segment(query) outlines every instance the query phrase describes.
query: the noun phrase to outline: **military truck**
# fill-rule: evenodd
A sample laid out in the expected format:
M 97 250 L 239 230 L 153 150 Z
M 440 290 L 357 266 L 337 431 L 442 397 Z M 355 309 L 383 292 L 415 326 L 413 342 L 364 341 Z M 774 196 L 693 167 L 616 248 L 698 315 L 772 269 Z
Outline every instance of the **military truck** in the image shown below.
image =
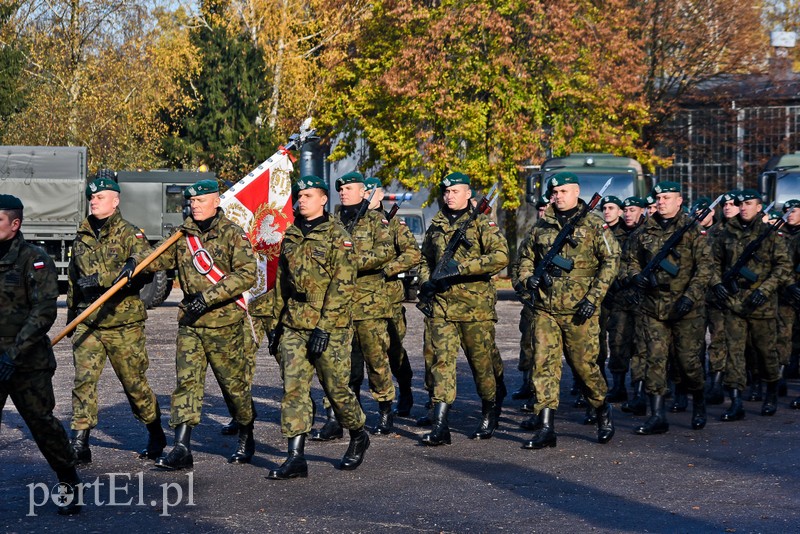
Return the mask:
M 775 209 L 781 209 L 786 201 L 800 198 L 800 151 L 789 154 L 774 156 L 768 161 L 758 179 L 758 188 L 765 205 L 775 202 Z
M 60 290 L 65 293 L 68 277 L 67 270 L 73 242 L 80 224 L 87 214 L 87 202 L 85 196 L 87 180 L 87 148 L 81 147 L 0 146 L 0 193 L 15 195 L 21 199 L 25 208 L 21 230 L 27 240 L 43 248 L 54 260 L 57 268 Z
M 528 174 L 526 186 L 526 201 L 531 204 L 535 204 L 539 197 L 547 192 L 549 178 L 560 172 L 572 172 L 579 176 L 580 181 L 581 197 L 584 201 L 588 201 L 594 193 L 600 190 L 609 178 L 614 178 L 604 195 L 613 195 L 622 199 L 632 196 L 646 197 L 652 184 L 647 182 L 641 166 L 636 160 L 604 153 L 575 153 L 564 157 L 552 158 L 545 161 L 540 168 Z

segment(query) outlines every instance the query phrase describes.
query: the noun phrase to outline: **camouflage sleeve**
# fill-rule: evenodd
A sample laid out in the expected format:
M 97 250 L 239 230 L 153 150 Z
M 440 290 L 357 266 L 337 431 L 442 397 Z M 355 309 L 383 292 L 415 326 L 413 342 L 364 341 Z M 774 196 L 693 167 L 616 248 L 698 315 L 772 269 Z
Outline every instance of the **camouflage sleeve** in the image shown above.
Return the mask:
M 331 236 L 332 240 L 331 269 L 331 280 L 327 288 L 319 321 L 317 327 L 327 332 L 331 332 L 337 323 L 337 317 L 343 314 L 351 314 L 352 300 L 355 291 L 357 271 L 355 267 L 352 246 L 348 246 L 349 238 L 343 228 L 333 231 Z
M 480 216 L 476 221 L 482 254 L 476 258 L 470 258 L 459 265 L 459 273 L 465 276 L 487 274 L 493 275 L 508 265 L 509 260 L 507 240 L 500 232 L 496 224 L 485 216 Z
M 594 304 L 599 306 L 606 294 L 611 284 L 618 275 L 620 260 L 620 249 L 619 244 L 613 234 L 607 227 L 602 226 L 597 228 L 594 246 L 594 251 L 599 263 L 599 268 L 586 296 L 587 299 Z
M 272 310 L 271 314 L 275 319 L 276 324 L 280 322 L 286 302 L 286 293 L 288 290 L 288 282 L 286 278 L 286 271 L 284 256 L 284 250 L 285 242 L 281 244 L 281 250 L 276 273 L 275 286 L 269 293 L 271 296 L 271 302 Z
M 356 250 L 356 267 L 358 271 L 364 271 L 378 269 L 382 268 L 393 256 L 393 243 L 392 238 L 389 232 L 388 224 L 384 224 L 381 220 L 382 216 L 375 214 L 375 216 L 365 217 L 364 223 L 369 224 L 372 237 L 373 237 L 371 250 Z
M 431 234 L 431 228 L 429 227 L 425 234 L 421 250 L 421 256 L 419 266 L 419 282 L 422 284 L 428 281 L 433 270 L 436 264 L 435 249 Z
M 224 239 L 229 243 L 230 267 L 223 278 L 217 283 L 210 286 L 203 291 L 204 300 L 210 306 L 238 298 L 241 294 L 251 288 L 255 283 L 257 268 L 255 256 L 248 238 L 242 229 L 232 224 L 226 227 Z
M 35 249 L 35 253 L 26 255 L 26 264 L 24 268 L 24 280 L 30 305 L 29 312 L 16 336 L 15 343 L 6 350 L 11 360 L 16 360 L 19 355 L 27 353 L 40 343 L 52 326 L 57 316 L 58 278 L 54 261 L 40 249 Z
M 390 221 L 390 228 L 393 238 L 393 244 L 396 252 L 395 257 L 386 264 L 383 269 L 387 277 L 393 276 L 407 271 L 419 264 L 421 254 L 416 241 L 411 232 L 406 225 L 401 224 L 396 217 Z
M 521 243 L 518 255 L 519 257 L 517 269 L 517 276 L 519 281 L 525 281 L 534 274 L 536 260 L 535 255 L 535 246 L 538 230 L 538 225 L 535 225 L 526 236 Z
M 510 274 L 511 278 L 512 286 L 516 286 L 520 282 L 519 269 L 521 258 L 522 251 L 526 248 L 528 243 L 530 239 L 530 231 L 524 235 L 517 252 L 517 258 L 510 265 Z
M 707 236 L 703 235 L 700 231 L 696 231 L 692 248 L 694 256 L 694 273 L 684 295 L 696 303 L 704 302 L 707 291 L 712 274 L 713 266 L 708 260 L 711 254 L 711 245 Z
M 255 319 L 262 321 L 266 332 L 268 332 L 274 328 L 276 322 L 273 313 L 273 303 L 274 299 L 273 294 L 275 292 L 274 287 L 265 293 L 251 300 L 248 304 L 248 309 L 251 316 Z
M 791 278 L 792 267 L 787 247 L 784 239 L 774 232 L 770 237 L 772 252 L 772 256 L 771 260 L 772 266 L 769 275 L 758 288 L 769 298 L 776 293 L 780 287 L 784 286 Z
M 75 293 L 75 286 L 77 282 L 78 274 L 74 259 L 71 259 L 68 265 L 67 273 L 68 279 L 66 299 L 66 305 L 68 310 L 74 308 L 77 303 L 77 296 Z M 73 244 L 73 250 L 74 248 L 74 242 Z
M 712 240 L 710 248 L 711 250 L 711 271 L 708 283 L 708 287 L 713 287 L 722 282 L 722 270 L 724 266 L 724 238 L 722 232 L 718 237 Z
M 639 262 L 639 252 L 641 231 L 637 228 L 629 237 L 624 248 L 621 250 L 621 257 L 619 277 L 621 279 L 629 278 L 639 273 L 642 267 Z
M 158 271 L 175 269 L 177 266 L 177 241 L 171 245 L 148 265 L 142 272 L 154 273 Z M 138 265 L 152 253 L 154 249 L 159 247 L 175 233 L 163 239 L 152 248 L 138 252 L 132 256 Z M 181 239 L 185 239 L 184 235 Z

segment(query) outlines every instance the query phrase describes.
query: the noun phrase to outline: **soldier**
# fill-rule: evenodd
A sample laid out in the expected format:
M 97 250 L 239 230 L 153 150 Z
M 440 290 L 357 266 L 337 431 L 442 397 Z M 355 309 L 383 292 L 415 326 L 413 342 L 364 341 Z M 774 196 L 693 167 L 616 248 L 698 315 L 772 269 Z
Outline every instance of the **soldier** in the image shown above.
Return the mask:
M 365 416 L 348 382 L 351 370 L 352 307 L 356 286 L 356 261 L 352 239 L 340 223 L 323 209 L 328 201 L 326 182 L 315 176 L 304 176 L 292 187 L 298 197 L 298 215 L 294 224 L 287 228 L 283 241 L 274 291 L 273 316 L 279 319 L 278 327 L 269 333 L 270 352 L 278 352 L 284 384 L 284 390 L 281 406 L 281 428 L 283 436 L 288 439 L 288 457 L 280 467 L 269 472 L 268 479 L 280 480 L 307 476 L 307 463 L 304 455 L 305 435 L 310 431 L 313 419 L 313 404 L 309 396 L 312 378 L 315 371 L 330 402 L 336 420 L 350 432 L 350 444 L 339 466 L 342 470 L 353 470 L 359 466 L 369 445 L 369 434 L 364 430 Z
M 600 330 L 598 364 L 601 374 L 608 385 L 608 380 L 605 369 L 608 356 L 608 324 L 614 304 L 613 283 L 606 296 L 602 301 L 600 308 L 599 321 Z M 622 227 L 623 202 L 619 197 L 612 195 L 606 195 L 601 201 L 599 205 L 605 224 L 617 240 L 621 248 L 620 236 L 623 232 Z M 593 409 L 588 405 L 584 424 L 594 424 Z M 619 377 L 615 377 L 616 381 L 614 383 L 618 390 Z M 622 379 L 624 391 L 624 375 Z M 611 328 L 615 328 L 612 323 Z
M 800 306 L 800 274 L 798 270 L 800 266 L 800 200 L 793 199 L 784 203 L 783 211 L 788 213 L 787 222 L 783 229 L 783 234 L 787 240 L 788 252 L 792 269 L 785 289 L 780 292 L 779 297 L 777 346 L 780 364 L 780 378 L 778 394 L 783 396 L 787 395 L 786 386 L 786 374 L 792 358 L 797 352 L 797 346 L 800 341 L 798 334 L 797 310 Z M 790 406 L 795 407 L 793 402 Z
M 157 459 L 155 466 L 166 469 L 182 469 L 192 467 L 191 429 L 200 423 L 206 373 L 210 365 L 223 393 L 235 409 L 234 417 L 239 425 L 239 440 L 237 449 L 229 459 L 229 463 L 249 463 L 254 453 L 253 423 L 254 419 L 252 397 L 246 378 L 246 357 L 244 353 L 244 325 L 246 306 L 241 294 L 254 285 L 256 270 L 255 257 L 246 233 L 226 217 L 221 207 L 217 180 L 200 180 L 184 190 L 184 196 L 190 200 L 191 216 L 186 218 L 180 228 L 184 235 L 144 269 L 147 273 L 177 268 L 181 288 L 185 296 L 180 305 L 176 352 L 177 384 L 171 398 L 170 426 L 175 429 L 175 446 L 168 454 Z M 129 258 L 118 278 L 130 279 L 136 266 L 147 255 L 140 253 Z
M 526 288 L 535 294 L 534 322 L 535 362 L 534 382 L 538 423 L 531 440 L 522 445 L 527 449 L 538 449 L 556 446 L 557 438 L 554 426 L 554 416 L 559 404 L 559 396 L 562 355 L 566 357 L 570 366 L 583 383 L 584 394 L 588 402 L 595 410 L 598 443 L 607 443 L 614 435 L 611 405 L 606 402 L 607 387 L 597 363 L 599 334 L 598 307 L 617 274 L 619 263 L 619 245 L 601 219 L 591 212 L 577 222 L 572 236 L 575 246 L 565 246 L 560 253 L 563 257 L 574 262 L 572 270 L 568 272 L 555 268 L 541 277 L 535 275 L 535 269 L 550 249 L 563 224 L 581 211 L 586 205 L 580 198 L 579 177 L 572 172 L 560 172 L 550 178 L 549 185 L 552 195 L 552 202 L 541 219 L 533 227 L 526 247 L 520 251 L 519 279 L 525 281 Z
M 430 347 L 432 362 L 430 368 L 433 392 L 432 399 L 434 425 L 431 432 L 423 436 L 422 444 L 433 446 L 451 443 L 447 414 L 456 396 L 456 360 L 459 347 L 463 348 L 470 365 L 479 395 L 482 401 L 482 421 L 470 439 L 490 439 L 497 425 L 497 386 L 495 364 L 497 360 L 495 353 L 496 291 L 491 277 L 508 264 L 508 245 L 494 222 L 485 215 L 479 215 L 466 229 L 466 237 L 473 246 L 466 248 L 461 245 L 439 279 L 432 281 L 431 276 L 456 230 L 470 218 L 470 178 L 462 172 L 452 172 L 439 183 L 443 193 L 444 207 L 433 219 L 425 235 L 420 266 L 421 298 L 431 298 L 433 317 L 426 321 L 426 334 Z
M 145 345 L 144 321 L 147 315 L 139 293 L 141 283 L 122 288 L 97 310 L 75 328 L 73 340 L 73 357 L 75 372 L 72 400 L 73 413 L 71 426 L 74 432 L 72 443 L 79 464 L 91 462 L 90 430 L 98 424 L 98 397 L 97 386 L 107 358 L 120 382 L 136 419 L 145 424 L 149 435 L 147 446 L 140 454 L 140 458 L 158 459 L 167 443 L 161 424 L 161 414 L 157 399 L 146 378 L 149 360 Z M 108 289 L 127 258 L 139 253 L 147 253 L 150 248 L 141 229 L 124 220 L 119 210 L 120 190 L 111 171 L 101 170 L 86 190 L 91 214 L 80 224 L 72 249 L 67 297 L 68 322 L 75 318 Z
M 745 417 L 741 399 L 741 392 L 746 385 L 745 349 L 749 338 L 758 368 L 767 386 L 767 391 L 760 414 L 767 416 L 774 415 L 777 409 L 777 384 L 779 377 L 779 364 L 776 348 L 777 327 L 775 318 L 778 302 L 777 290 L 789 280 L 791 268 L 787 247 L 782 238 L 774 231 L 759 245 L 756 258 L 750 257 L 745 266 L 756 276 L 755 281 L 740 277 L 723 283 L 723 276 L 740 257 L 745 247 L 767 230 L 768 224 L 761 220 L 762 202 L 757 190 L 746 189 L 739 192 L 736 199 L 740 209 L 739 214 L 727 222 L 721 236 L 714 244 L 713 256 L 715 267 L 710 281 L 716 298 L 727 307 L 725 321 L 728 344 L 728 358 L 725 365 L 724 385 L 730 390 L 731 406 L 721 416 L 721 421 L 736 421 Z
M 56 362 L 47 333 L 56 319 L 58 291 L 57 275 L 54 262 L 42 249 L 26 242 L 20 230 L 23 218 L 23 204 L 18 197 L 3 194 L 0 198 L 0 415 L 9 396 L 26 423 L 38 447 L 57 476 L 63 493 L 71 496 L 66 504 L 58 508 L 59 515 L 79 514 L 81 507 L 73 492 L 80 481 L 75 468 L 75 455 L 63 426 L 53 414 L 55 401 L 52 378 L 56 368 Z

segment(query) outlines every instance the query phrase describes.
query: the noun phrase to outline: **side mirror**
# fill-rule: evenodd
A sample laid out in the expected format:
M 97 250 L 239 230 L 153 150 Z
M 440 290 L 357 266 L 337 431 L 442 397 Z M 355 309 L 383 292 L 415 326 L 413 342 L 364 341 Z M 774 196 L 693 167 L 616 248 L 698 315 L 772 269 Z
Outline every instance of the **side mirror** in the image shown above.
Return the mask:
M 762 199 L 762 203 L 767 203 L 770 197 L 772 197 L 777 179 L 777 171 L 765 171 L 758 177 L 758 189 Z

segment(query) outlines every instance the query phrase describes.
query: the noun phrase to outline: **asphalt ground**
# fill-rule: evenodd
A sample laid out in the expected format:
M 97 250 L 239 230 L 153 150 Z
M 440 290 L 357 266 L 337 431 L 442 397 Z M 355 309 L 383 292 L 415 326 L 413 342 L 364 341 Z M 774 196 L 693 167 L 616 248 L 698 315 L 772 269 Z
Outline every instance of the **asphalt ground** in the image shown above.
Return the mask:
M 264 476 L 285 458 L 285 441 L 279 433 L 281 386 L 277 363 L 261 348 L 253 393 L 259 415 L 256 426 L 257 453 L 251 465 L 227 465 L 237 439 L 219 435 L 220 426 L 229 419 L 220 391 L 209 369 L 202 424 L 193 430 L 192 440 L 195 465 L 193 471 L 160 471 L 134 454 L 146 443 L 146 430 L 133 417 L 118 381 L 107 364 L 99 386 L 100 423 L 91 436 L 93 462 L 79 470 L 84 483 L 95 482 L 85 497 L 84 513 L 74 517 L 59 517 L 47 491 L 56 481 L 11 401 L 5 406 L 0 434 L 0 529 L 5 532 L 110 532 L 125 529 L 138 532 L 586 532 L 800 532 L 800 495 L 799 468 L 800 411 L 787 408 L 790 400 L 800 394 L 800 382 L 792 381 L 775 417 L 760 417 L 760 403 L 746 403 L 747 417 L 739 423 L 718 422 L 724 406 L 709 406 L 709 424 L 703 431 L 690 430 L 690 413 L 669 414 L 670 430 L 666 435 L 641 437 L 631 431 L 643 420 L 615 410 L 616 436 L 608 445 L 596 444 L 594 427 L 582 426 L 583 409 L 572 407 L 569 372 L 562 384 L 562 404 L 556 418 L 558 447 L 539 451 L 522 450 L 521 445 L 530 434 L 518 426 L 528 415 L 518 411 L 518 402 L 508 401 L 493 440 L 473 441 L 467 437 L 478 424 L 480 405 L 466 360 L 458 358 L 458 396 L 450 415 L 453 445 L 430 448 L 418 444 L 424 430 L 413 425 L 424 409 L 421 314 L 408 304 L 409 331 L 405 342 L 414 370 L 415 405 L 411 418 L 396 419 L 396 435 L 373 438 L 364 463 L 356 471 L 344 472 L 335 469 L 348 444 L 345 439 L 330 443 L 306 443 L 309 478 L 269 482 Z M 176 290 L 165 305 L 148 313 L 147 330 L 151 366 L 147 375 L 165 413 L 163 423 L 167 426 L 169 399 L 175 381 L 174 358 L 177 305 L 181 291 Z M 517 364 L 519 303 L 502 299 L 498 306 L 497 342 L 505 362 L 509 390 L 519 386 Z M 56 346 L 56 415 L 68 427 L 73 366 L 68 339 Z M 363 397 L 369 425 L 376 423 L 377 405 L 365 390 Z M 53 336 L 66 323 L 63 295 Z M 315 380 L 313 395 L 321 407 L 322 392 Z

